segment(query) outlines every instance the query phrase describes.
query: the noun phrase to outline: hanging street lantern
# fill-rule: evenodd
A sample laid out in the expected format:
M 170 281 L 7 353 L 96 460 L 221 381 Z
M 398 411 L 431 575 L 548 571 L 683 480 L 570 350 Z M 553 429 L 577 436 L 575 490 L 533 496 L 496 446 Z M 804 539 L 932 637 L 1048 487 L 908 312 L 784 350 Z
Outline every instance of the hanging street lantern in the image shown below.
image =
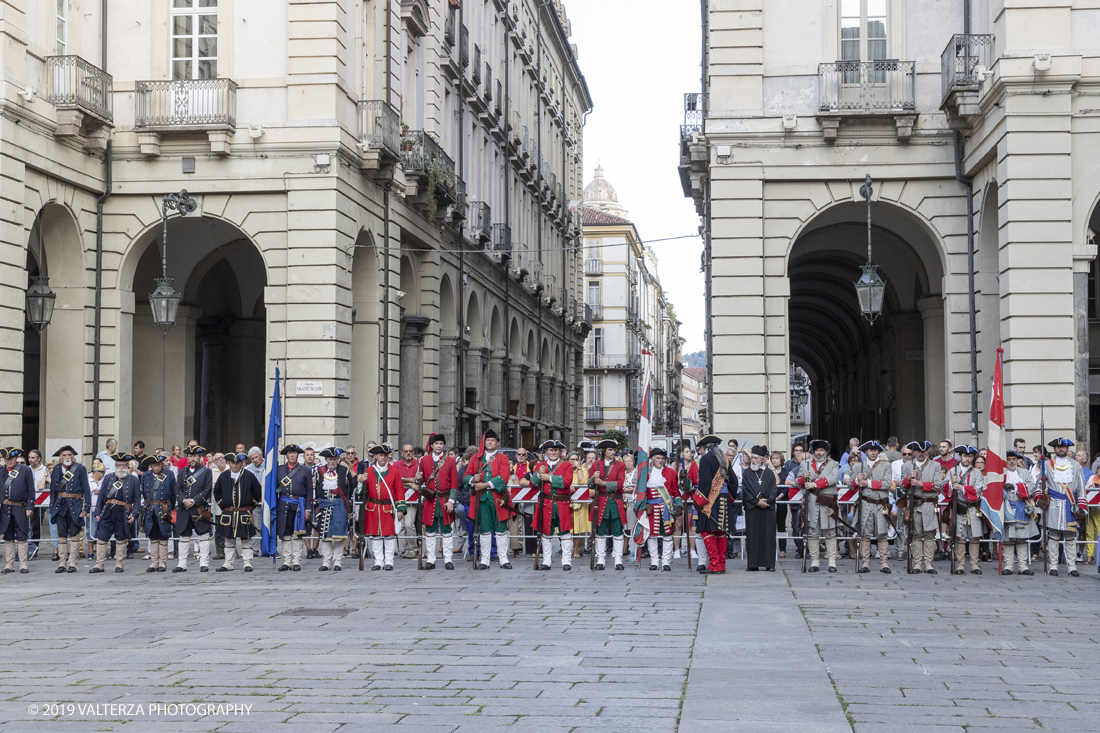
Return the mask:
M 165 335 L 175 324 L 181 295 L 171 287 L 172 279 L 167 277 L 166 253 L 167 249 L 167 219 L 169 209 L 179 211 L 182 216 L 197 210 L 197 203 L 184 188 L 179 194 L 168 194 L 162 197 L 162 278 L 155 280 L 158 284 L 154 292 L 150 294 L 150 302 L 155 323 Z
M 865 184 L 861 187 L 860 192 L 867 202 L 867 242 L 868 256 L 867 263 L 861 267 L 862 275 L 854 284 L 859 302 L 861 314 L 872 324 L 881 313 L 886 284 L 878 275 L 878 267 L 872 263 L 871 224 L 871 200 L 873 191 L 871 175 L 867 174 Z
M 175 324 L 181 295 L 171 287 L 171 279 L 167 278 L 156 279 L 158 286 L 149 297 L 155 323 L 165 335 Z
M 57 295 L 48 286 L 48 276 L 40 275 L 31 277 L 26 294 L 26 312 L 28 323 L 40 334 L 51 321 Z M 38 253 L 39 273 L 44 272 L 45 268 L 42 252 L 43 248 L 43 235 L 40 217 L 41 210 L 35 219 L 38 224 Z

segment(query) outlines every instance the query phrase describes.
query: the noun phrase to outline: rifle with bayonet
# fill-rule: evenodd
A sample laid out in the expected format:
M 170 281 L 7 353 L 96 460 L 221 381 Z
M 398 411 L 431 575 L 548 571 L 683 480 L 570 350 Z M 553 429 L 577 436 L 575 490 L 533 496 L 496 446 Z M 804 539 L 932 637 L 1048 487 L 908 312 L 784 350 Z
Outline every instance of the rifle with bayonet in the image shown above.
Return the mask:
M 1042 512 L 1041 540 L 1044 560 L 1044 574 L 1049 573 L 1050 563 L 1048 544 L 1048 534 L 1046 514 L 1050 504 L 1050 498 L 1048 492 L 1046 470 L 1047 462 L 1045 432 L 1044 405 L 1041 403 L 1041 414 L 1040 429 L 1041 433 L 1040 444 L 1040 449 L 1042 453 L 1040 467 L 1041 494 L 1036 501 L 1036 505 Z

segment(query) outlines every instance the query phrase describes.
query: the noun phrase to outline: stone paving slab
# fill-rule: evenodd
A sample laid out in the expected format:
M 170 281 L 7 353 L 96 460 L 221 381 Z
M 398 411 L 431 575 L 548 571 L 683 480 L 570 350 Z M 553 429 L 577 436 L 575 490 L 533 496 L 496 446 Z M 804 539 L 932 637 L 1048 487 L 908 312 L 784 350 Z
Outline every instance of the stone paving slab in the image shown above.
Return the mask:
M 733 560 L 727 575 L 702 577 L 679 565 L 674 573 L 654 573 L 630 564 L 626 571 L 534 573 L 524 561 L 512 570 L 418 572 L 406 561 L 393 573 L 317 573 L 315 560 L 299 573 L 278 573 L 262 562 L 254 574 L 145 574 L 136 562 L 123 574 L 53 576 L 51 564 L 35 561 L 32 574 L 3 577 L 0 590 L 0 731 L 258 731 L 269 733 L 392 729 L 396 731 L 574 733 L 612 729 L 646 732 L 985 733 L 1032 730 L 1100 731 L 1100 585 L 1097 578 L 966 576 L 937 575 L 857 575 L 846 562 L 838 574 L 802 574 L 799 561 L 787 560 L 773 573 L 748 573 Z M 30 705 L 249 704 L 248 715 L 223 712 L 129 715 L 86 711 L 54 716 L 30 715 Z M 292 615 L 299 609 L 341 609 L 344 616 Z

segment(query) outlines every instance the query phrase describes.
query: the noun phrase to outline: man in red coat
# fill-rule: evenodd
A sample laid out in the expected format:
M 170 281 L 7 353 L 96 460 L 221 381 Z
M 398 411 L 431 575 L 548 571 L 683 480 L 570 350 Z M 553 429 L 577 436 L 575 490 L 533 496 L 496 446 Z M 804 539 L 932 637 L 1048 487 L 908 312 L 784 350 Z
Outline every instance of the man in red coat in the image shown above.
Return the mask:
M 683 514 L 682 498 L 679 490 L 677 473 L 665 464 L 668 452 L 660 448 L 655 448 L 649 452 L 650 468 L 646 485 L 637 487 L 638 492 L 634 510 L 639 514 L 638 521 L 645 521 L 649 523 L 650 533 L 648 540 L 648 548 L 651 560 L 650 571 L 658 570 L 658 560 L 662 570 L 671 571 L 672 553 L 672 537 L 674 533 L 674 518 Z M 660 552 L 658 548 L 658 539 L 663 540 Z
M 376 461 L 366 472 L 363 509 L 363 535 L 370 538 L 371 550 L 374 560 L 373 570 L 392 570 L 397 547 L 397 528 L 406 510 L 403 485 L 400 474 L 390 462 L 391 450 L 387 445 L 376 445 L 369 450 L 369 455 Z
M 615 440 L 604 440 L 595 445 L 600 457 L 593 466 L 593 475 L 590 480 L 595 487 L 595 492 L 591 506 L 591 521 L 595 528 L 595 570 L 604 570 L 608 536 L 612 541 L 612 557 L 616 570 L 623 570 L 623 546 L 626 515 L 622 497 L 625 478 L 625 464 L 616 458 L 617 444 Z
M 547 440 L 540 447 L 540 451 L 544 451 L 546 458 L 537 465 L 534 472 L 527 476 L 533 486 L 539 490 L 538 500 L 534 522 L 541 536 L 542 558 L 539 570 L 550 570 L 552 562 L 552 540 L 555 535 L 559 536 L 562 555 L 562 570 L 571 571 L 573 518 L 570 503 L 572 491 L 573 469 L 569 461 L 562 460 L 561 452 L 565 449 L 564 444 L 556 440 Z
M 445 437 L 441 434 L 432 434 L 428 440 L 427 454 L 420 459 L 420 472 L 424 479 L 422 491 L 422 521 L 426 541 L 424 570 L 432 570 L 435 566 L 438 537 L 442 534 L 442 557 L 446 569 L 453 570 L 453 540 L 454 504 L 451 500 L 451 492 L 458 490 L 458 477 L 455 459 L 445 454 Z

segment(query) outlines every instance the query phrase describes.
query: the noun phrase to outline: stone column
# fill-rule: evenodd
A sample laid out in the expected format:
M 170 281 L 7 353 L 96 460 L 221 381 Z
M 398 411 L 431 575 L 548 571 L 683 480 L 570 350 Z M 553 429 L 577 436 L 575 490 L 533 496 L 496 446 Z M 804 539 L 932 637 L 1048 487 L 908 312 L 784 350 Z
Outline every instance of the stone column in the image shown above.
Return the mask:
M 399 400 L 399 436 L 400 444 L 419 445 L 422 437 L 421 384 L 421 367 L 424 331 L 431 321 L 426 317 L 410 315 L 402 317 L 402 322 L 405 326 L 400 345 L 400 368 L 401 374 Z
M 439 407 L 438 430 L 458 445 L 456 417 L 458 404 L 457 386 L 457 379 L 458 375 L 456 357 L 457 345 L 457 339 L 452 337 L 440 337 L 440 359 L 439 363 L 440 385 L 440 402 Z
M 924 338 L 924 359 L 925 431 L 926 439 L 935 443 L 948 436 L 946 420 L 946 378 L 944 319 L 943 299 L 939 294 L 919 299 L 917 304 L 923 320 Z
M 1075 270 L 1073 274 L 1073 302 L 1075 343 L 1074 366 L 1075 443 L 1091 454 L 1090 427 L 1089 362 L 1088 276 L 1088 262 L 1083 262 L 1084 271 L 1077 271 L 1078 260 L 1074 260 Z
M 491 354 L 489 364 L 489 373 L 487 389 L 488 395 L 487 406 L 488 412 L 503 413 L 507 410 L 504 401 L 504 387 L 505 381 L 503 365 L 505 353 L 503 350 L 493 350 Z
M 897 412 L 896 436 L 907 443 L 910 439 L 903 436 L 926 436 L 926 392 L 924 360 L 924 328 L 921 312 L 895 313 L 892 317 L 896 342 L 894 395 Z

